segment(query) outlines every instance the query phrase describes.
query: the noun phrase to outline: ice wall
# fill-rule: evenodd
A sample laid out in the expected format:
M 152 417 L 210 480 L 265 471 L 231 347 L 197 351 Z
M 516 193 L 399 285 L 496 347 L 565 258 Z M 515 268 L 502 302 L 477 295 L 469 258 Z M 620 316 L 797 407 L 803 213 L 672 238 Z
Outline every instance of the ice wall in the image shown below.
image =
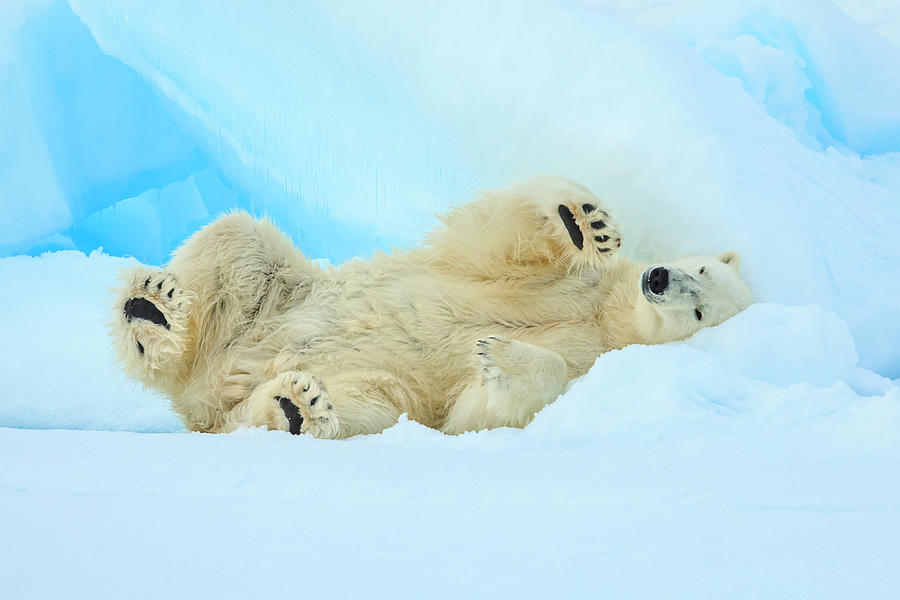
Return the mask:
M 273 215 L 307 253 L 335 260 L 414 240 L 433 223 L 430 212 L 469 197 L 473 188 L 498 185 L 537 173 L 561 173 L 583 182 L 603 196 L 625 225 L 627 254 L 646 261 L 733 248 L 743 252 L 745 272 L 759 300 L 827 306 L 849 323 L 863 365 L 895 378 L 900 372 L 893 340 L 900 338 L 900 285 L 894 281 L 900 254 L 900 46 L 827 2 L 746 1 L 729 3 L 624 1 L 455 3 L 425 2 L 211 2 L 70 0 L 83 28 L 60 1 L 30 21 L 37 30 L 61 21 L 84 49 L 82 64 L 119 70 L 116 78 L 146 109 L 150 146 L 120 144 L 106 157 L 101 142 L 86 156 L 125 163 L 119 170 L 97 166 L 92 180 L 80 170 L 75 183 L 63 177 L 81 146 L 50 144 L 42 108 L 33 106 L 17 121 L 37 132 L 8 147 L 45 143 L 50 159 L 27 164 L 39 173 L 19 179 L 46 187 L 42 218 L 3 230 L 6 252 L 70 244 L 85 249 L 101 241 L 108 250 L 158 263 L 177 241 L 220 209 L 235 205 Z M 15 85 L 41 93 L 52 88 L 29 77 L 53 56 L 45 43 Z M 58 106 L 50 111 L 96 131 L 98 123 Z M 143 112 L 111 129 L 144 131 Z M 115 102 L 94 97 L 97 114 L 113 119 Z M 83 77 L 84 90 L 96 89 L 98 82 Z M 136 184 L 122 191 L 109 180 Z M 32 244 L 60 232 L 43 245 Z
M 137 69 L 190 120 L 190 127 L 236 186 L 247 191 L 239 205 L 273 216 L 309 254 L 340 260 L 397 244 L 411 244 L 433 223 L 432 212 L 454 200 L 464 200 L 476 184 L 460 164 L 445 127 L 421 111 L 390 66 L 378 60 L 348 32 L 336 27 L 315 3 L 235 4 L 223 12 L 219 3 L 162 2 L 115 5 L 76 3 L 72 5 L 93 31 L 105 50 Z
M 0 223 L 0 249 L 5 253 L 73 248 L 88 250 L 101 246 L 114 253 L 131 254 L 147 262 L 162 263 L 171 245 L 180 241 L 208 217 L 211 210 L 220 210 L 234 203 L 213 162 L 197 142 L 197 136 L 185 126 L 138 72 L 100 51 L 92 35 L 64 1 L 18 3 L 18 27 L 8 29 L 2 39 L 10 59 L 2 68 L 3 134 L 0 138 L 0 177 L 4 218 Z M 148 204 L 144 199 L 149 195 L 159 200 Z

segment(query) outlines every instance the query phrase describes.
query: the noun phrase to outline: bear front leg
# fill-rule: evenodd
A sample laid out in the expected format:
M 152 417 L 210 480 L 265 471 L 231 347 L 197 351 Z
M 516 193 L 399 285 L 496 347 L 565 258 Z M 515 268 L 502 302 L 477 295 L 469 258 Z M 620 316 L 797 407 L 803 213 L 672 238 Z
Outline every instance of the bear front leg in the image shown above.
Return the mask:
M 545 177 L 527 181 L 507 189 L 484 192 L 475 201 L 457 208 L 442 217 L 444 227 L 436 229 L 427 239 L 430 254 L 441 268 L 487 279 L 527 278 L 536 275 L 536 269 L 574 269 L 602 267 L 622 246 L 622 238 L 618 224 L 602 205 L 600 199 L 583 186 L 560 177 Z
M 331 439 L 338 435 L 339 427 L 338 419 L 326 388 L 320 379 L 302 371 L 285 371 L 256 387 L 249 397 L 240 403 L 226 415 L 225 432 L 233 431 L 241 427 L 257 427 L 264 426 L 272 430 L 284 430 L 296 435 L 307 433 L 315 437 Z
M 123 272 L 120 276 L 123 285 L 116 289 L 110 325 L 117 353 L 129 374 L 151 385 L 160 383 L 159 378 L 177 377 L 185 366 L 184 354 L 188 344 L 188 317 L 194 295 L 182 289 L 173 274 L 165 271 L 148 269 L 140 267 Z
M 564 359 L 556 352 L 527 343 L 496 336 L 489 336 L 477 341 L 476 346 L 479 366 L 472 382 L 455 402 L 442 431 L 452 434 L 506 426 L 523 427 L 533 419 L 535 413 L 554 400 L 564 391 L 568 380 L 568 370 Z

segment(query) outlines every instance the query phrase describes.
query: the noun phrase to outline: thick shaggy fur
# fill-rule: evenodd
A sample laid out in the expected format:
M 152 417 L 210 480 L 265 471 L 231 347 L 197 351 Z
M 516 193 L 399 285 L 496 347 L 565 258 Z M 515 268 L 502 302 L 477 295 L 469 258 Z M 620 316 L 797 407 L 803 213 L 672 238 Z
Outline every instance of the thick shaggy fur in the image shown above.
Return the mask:
M 131 375 L 166 394 L 190 431 L 225 432 L 241 427 L 262 426 L 334 439 L 380 431 L 394 424 L 401 414 L 447 433 L 527 424 L 543 406 L 555 399 L 571 379 L 584 374 L 601 353 L 635 343 L 657 344 L 687 337 L 703 326 L 719 323 L 750 304 L 749 291 L 737 275 L 738 255 L 687 259 L 666 266 L 670 286 L 659 294 L 648 290 L 648 268 L 613 257 L 622 243 L 618 227 L 597 198 L 585 188 L 560 178 L 534 180 L 505 191 L 484 193 L 472 203 L 451 211 L 422 247 L 325 270 L 308 261 L 273 224 L 238 213 L 224 216 L 189 238 L 163 271 L 139 269 L 124 273 L 113 308 L 112 329 L 118 355 Z M 161 314 L 152 318 L 134 311 L 135 299 L 149 300 Z

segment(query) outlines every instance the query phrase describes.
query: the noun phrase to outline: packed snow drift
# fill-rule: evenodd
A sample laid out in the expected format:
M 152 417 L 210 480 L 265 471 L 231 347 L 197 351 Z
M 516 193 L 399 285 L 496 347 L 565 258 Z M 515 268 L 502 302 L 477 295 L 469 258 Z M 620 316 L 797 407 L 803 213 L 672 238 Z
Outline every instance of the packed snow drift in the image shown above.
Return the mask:
M 0 4 L 0 363 L 0 530 L 0 587 L 9 597 L 316 594 L 388 596 L 891 597 L 900 586 L 895 566 L 900 512 L 900 13 L 892 2 L 747 0 L 729 3 L 590 0 L 480 3 L 311 1 L 281 2 L 14 0 Z M 274 218 L 306 255 L 336 262 L 414 243 L 435 223 L 433 214 L 493 187 L 538 174 L 559 174 L 583 183 L 604 199 L 623 226 L 627 256 L 649 262 L 736 249 L 757 303 L 727 323 L 680 343 L 610 352 L 526 428 L 447 437 L 405 419 L 381 435 L 330 443 L 256 429 L 225 436 L 187 435 L 165 400 L 128 382 L 113 363 L 106 327 L 115 272 L 136 260 L 158 266 L 194 230 L 235 206 Z

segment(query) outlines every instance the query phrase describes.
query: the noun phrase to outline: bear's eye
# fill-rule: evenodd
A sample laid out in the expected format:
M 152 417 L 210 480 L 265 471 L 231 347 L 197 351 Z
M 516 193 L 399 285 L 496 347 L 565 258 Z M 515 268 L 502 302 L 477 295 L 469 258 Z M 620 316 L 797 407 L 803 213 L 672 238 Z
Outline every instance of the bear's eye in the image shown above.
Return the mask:
M 698 321 L 702 320 L 703 315 L 699 308 L 698 308 L 696 309 L 695 309 L 694 313 Z
M 699 273 L 700 274 L 702 275 L 705 274 L 706 270 L 706 267 L 704 266 L 700 268 Z

